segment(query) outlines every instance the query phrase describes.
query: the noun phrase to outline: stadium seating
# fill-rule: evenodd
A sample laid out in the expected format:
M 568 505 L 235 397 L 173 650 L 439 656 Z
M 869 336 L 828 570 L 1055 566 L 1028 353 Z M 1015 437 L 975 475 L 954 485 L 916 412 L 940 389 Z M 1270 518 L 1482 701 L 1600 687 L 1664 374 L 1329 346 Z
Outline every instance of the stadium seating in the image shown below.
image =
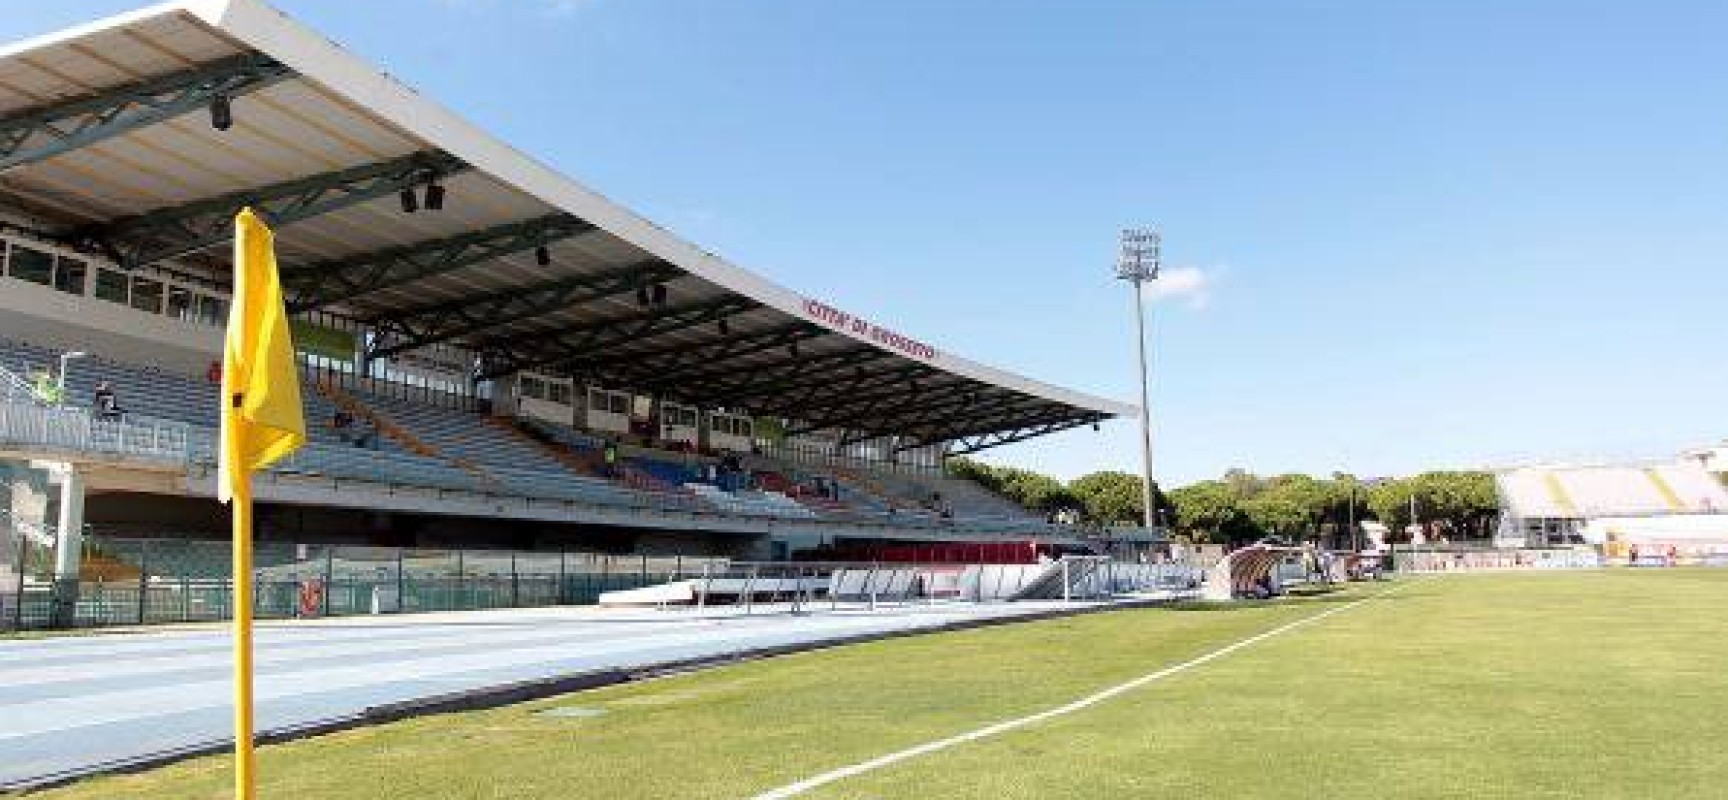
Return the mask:
M 1680 465 L 1665 465 L 1652 466 L 1652 479 L 1666 486 L 1684 510 L 1705 513 L 1717 513 L 1728 512 L 1728 490 L 1708 471 L 1690 464 Z
M 1525 519 L 1581 519 L 1605 516 L 1626 516 L 1728 512 L 1728 492 L 1712 475 L 1693 463 L 1668 463 L 1652 465 L 1628 465 L 1541 467 L 1522 468 L 1501 473 L 1496 477 L 1504 506 L 1511 517 Z
M 729 492 L 712 485 L 703 483 L 685 484 L 695 495 L 714 507 L 725 512 L 744 515 L 786 518 L 808 518 L 816 516 L 815 512 L 784 494 L 777 492 L 762 492 L 747 490 Z
M 379 482 L 441 490 L 510 495 L 580 503 L 713 511 L 765 517 L 893 520 L 896 524 L 970 526 L 1042 522 L 1032 514 L 970 482 L 938 475 L 812 465 L 764 455 L 741 456 L 751 480 L 723 488 L 707 481 L 702 457 L 623 444 L 616 476 L 609 476 L 601 455 L 604 439 L 569 427 L 530 420 L 507 421 L 472 412 L 338 387 L 307 375 L 303 397 L 309 444 L 274 468 L 280 473 Z M 113 360 L 94 354 L 71 362 L 66 389 L 67 405 L 88 406 L 98 382 L 110 382 L 129 417 L 183 423 L 194 433 L 194 459 L 212 459 L 219 387 L 207 379 Z M 57 370 L 60 351 L 0 338 L 0 366 L 24 378 L 37 369 Z M 1698 494 L 1690 476 L 1670 476 L 1675 493 Z M 355 427 L 339 431 L 334 422 L 340 409 L 356 418 Z M 953 519 L 943 519 L 937 509 L 951 508 Z
M 132 415 L 202 426 L 214 426 L 219 388 L 209 382 L 151 368 L 123 364 L 93 355 L 71 361 L 65 387 L 65 403 L 72 406 L 90 407 L 97 383 L 106 382 L 112 384 L 119 405 Z M 0 366 L 26 378 L 35 370 L 45 369 L 58 374 L 60 352 L 10 340 L 0 340 Z
M 504 465 L 522 469 L 540 470 L 555 474 L 566 473 L 565 467 L 543 448 L 486 422 L 480 414 L 372 394 L 355 394 L 356 398 L 384 418 L 405 429 L 434 448 L 445 457 L 464 460 L 486 467 Z

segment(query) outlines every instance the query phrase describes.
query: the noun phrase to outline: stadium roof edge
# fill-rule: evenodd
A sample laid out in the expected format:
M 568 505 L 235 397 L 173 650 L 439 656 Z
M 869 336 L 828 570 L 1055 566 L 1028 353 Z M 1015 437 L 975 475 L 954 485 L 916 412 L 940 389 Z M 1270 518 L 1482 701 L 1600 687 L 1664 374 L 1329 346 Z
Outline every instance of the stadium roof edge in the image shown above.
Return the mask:
M 1139 406 L 1058 386 L 947 353 L 769 281 L 691 243 L 610 200 L 491 135 L 320 34 L 260 0 L 172 0 L 0 47 L 0 61 L 162 18 L 176 18 L 207 28 L 211 34 L 280 62 L 292 72 L 434 150 L 446 152 L 526 196 L 585 220 L 614 238 L 718 288 L 760 302 L 763 307 L 836 333 L 842 338 L 910 363 L 921 363 L 960 378 L 1073 409 L 1075 419 L 1137 414 Z
M 510 182 L 542 200 L 591 221 L 616 236 L 712 282 L 755 299 L 795 317 L 806 317 L 809 298 L 766 280 L 688 242 L 484 132 L 462 118 L 261 0 L 185 0 L 155 7 L 156 13 L 177 7 L 290 66 L 295 71 L 356 102 L 444 150 Z M 1095 411 L 1119 415 L 1137 415 L 1139 406 L 1061 387 L 940 351 L 930 360 L 935 366 L 964 376 Z M 874 347 L 882 345 L 818 316 L 816 322 Z

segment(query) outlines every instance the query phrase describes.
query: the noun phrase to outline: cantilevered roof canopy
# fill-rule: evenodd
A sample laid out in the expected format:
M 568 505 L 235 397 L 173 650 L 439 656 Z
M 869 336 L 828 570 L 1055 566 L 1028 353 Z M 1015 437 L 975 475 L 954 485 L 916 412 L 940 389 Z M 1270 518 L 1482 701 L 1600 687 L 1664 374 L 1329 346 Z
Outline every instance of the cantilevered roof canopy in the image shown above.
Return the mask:
M 443 342 L 474 349 L 491 378 L 534 369 L 707 406 L 737 407 L 798 420 L 805 429 L 844 429 L 856 437 L 898 434 L 907 445 L 952 441 L 965 452 L 1130 413 L 1137 407 L 1026 378 L 963 358 L 763 279 L 692 245 L 518 152 L 258 0 L 181 0 L 0 49 L 0 200 L 35 231 L 127 266 L 178 270 L 226 283 L 230 217 L 244 203 L 260 208 L 278 227 L 279 256 L 294 308 L 337 312 L 373 325 L 376 355 L 388 356 Z M 431 184 L 442 188 L 442 209 L 429 209 Z M 417 210 L 406 211 L 402 190 L 411 188 Z

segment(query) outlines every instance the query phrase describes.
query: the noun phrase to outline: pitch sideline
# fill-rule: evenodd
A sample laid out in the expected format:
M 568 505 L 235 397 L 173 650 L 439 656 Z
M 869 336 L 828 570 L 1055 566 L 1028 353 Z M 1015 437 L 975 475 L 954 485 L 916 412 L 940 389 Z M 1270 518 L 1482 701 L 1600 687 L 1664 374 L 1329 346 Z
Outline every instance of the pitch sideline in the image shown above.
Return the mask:
M 1182 662 L 1107 688 L 1067 704 L 1029 715 L 997 723 L 832 770 L 755 795 L 752 800 L 784 800 L 831 783 L 962 744 L 980 740 L 1082 710 L 1137 688 L 1189 670 L 1258 643 L 1322 620 L 1401 590 L 1413 583 L 1413 578 L 1363 598 L 1292 621 Z

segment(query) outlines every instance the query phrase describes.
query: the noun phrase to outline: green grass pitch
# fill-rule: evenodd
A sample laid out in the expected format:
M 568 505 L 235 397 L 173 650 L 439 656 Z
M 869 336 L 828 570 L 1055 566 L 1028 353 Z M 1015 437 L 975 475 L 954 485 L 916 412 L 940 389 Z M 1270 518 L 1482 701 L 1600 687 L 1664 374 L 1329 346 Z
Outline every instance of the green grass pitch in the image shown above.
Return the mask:
M 823 798 L 1143 798 L 1431 798 L 1722 797 L 1728 788 L 1728 570 L 1621 570 L 1542 574 L 1467 575 L 1408 579 L 1394 592 L 1077 713 L 840 781 L 806 795 Z M 874 643 L 804 654 L 476 713 L 432 717 L 261 749 L 262 798 L 740 798 L 869 758 L 1060 704 L 1388 587 L 1383 584 L 1269 604 L 1127 611 Z M 96 780 L 41 795 L 48 798 L 227 797 L 230 761 L 214 756 L 143 774 Z M 536 713 L 556 706 L 604 710 L 598 716 L 549 716 Z

